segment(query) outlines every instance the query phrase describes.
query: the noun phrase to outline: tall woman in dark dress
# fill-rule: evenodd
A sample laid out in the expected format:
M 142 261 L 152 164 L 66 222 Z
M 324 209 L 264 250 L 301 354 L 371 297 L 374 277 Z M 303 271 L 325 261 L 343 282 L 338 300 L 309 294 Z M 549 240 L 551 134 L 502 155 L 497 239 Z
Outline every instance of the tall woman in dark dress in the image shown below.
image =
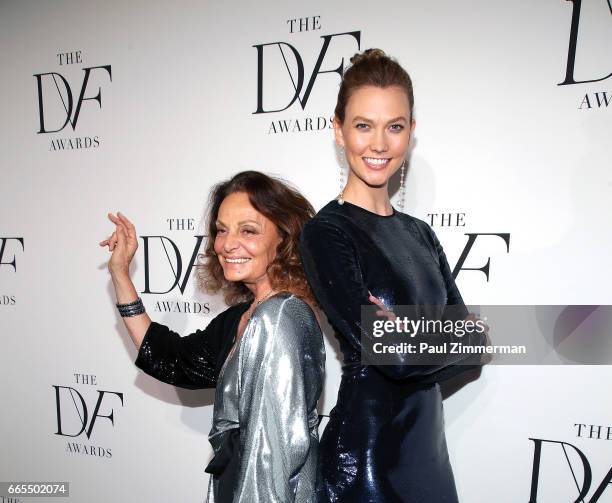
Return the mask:
M 203 286 L 210 292 L 223 290 L 229 307 L 210 322 L 206 328 L 183 337 L 149 318 L 129 276 L 129 266 L 137 247 L 137 236 L 133 224 L 122 214 L 108 216 L 117 227 L 111 237 L 99 243 L 113 252 L 109 264 L 120 312 L 132 339 L 139 349 L 136 365 L 152 376 L 164 382 L 186 388 L 216 388 L 212 427 L 209 437 L 215 454 L 206 471 L 211 473 L 207 502 L 212 503 L 261 503 L 280 502 L 309 503 L 314 501 L 318 439 L 316 405 L 321 392 L 324 364 L 323 339 L 315 316 L 308 304 L 312 299 L 298 253 L 298 237 L 303 226 L 314 212 L 308 202 L 296 191 L 276 179 L 253 171 L 240 173 L 214 188 L 210 202 L 205 260 L 200 269 Z
M 442 398 L 438 382 L 467 369 L 452 357 L 437 365 L 419 366 L 410 364 L 410 357 L 397 355 L 396 365 L 363 365 L 361 361 L 361 339 L 372 335 L 361 321 L 361 306 L 376 304 L 384 311 L 398 305 L 460 305 L 467 314 L 442 248 L 433 231 L 425 222 L 396 210 L 391 205 L 388 190 L 388 179 L 399 169 L 404 169 L 405 158 L 414 127 L 412 83 L 408 75 L 399 64 L 377 48 L 354 56 L 341 84 L 334 120 L 336 142 L 344 151 L 349 170 L 347 183 L 338 197 L 323 208 L 303 229 L 300 247 L 307 276 L 318 301 L 335 330 L 344 358 L 338 398 L 321 440 L 320 463 L 323 483 L 319 501 L 345 503 L 456 503 L 458 499 L 445 440 Z

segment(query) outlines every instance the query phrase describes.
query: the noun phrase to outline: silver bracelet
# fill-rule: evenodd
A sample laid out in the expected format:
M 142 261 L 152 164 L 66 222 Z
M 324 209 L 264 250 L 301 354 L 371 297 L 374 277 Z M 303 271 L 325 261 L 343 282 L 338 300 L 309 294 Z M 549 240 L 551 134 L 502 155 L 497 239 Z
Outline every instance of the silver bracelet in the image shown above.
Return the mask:
M 121 304 L 117 303 L 116 305 L 118 309 L 121 316 L 124 317 L 130 317 L 135 316 L 141 314 L 145 312 L 145 308 L 143 302 L 139 296 L 136 300 L 129 303 Z

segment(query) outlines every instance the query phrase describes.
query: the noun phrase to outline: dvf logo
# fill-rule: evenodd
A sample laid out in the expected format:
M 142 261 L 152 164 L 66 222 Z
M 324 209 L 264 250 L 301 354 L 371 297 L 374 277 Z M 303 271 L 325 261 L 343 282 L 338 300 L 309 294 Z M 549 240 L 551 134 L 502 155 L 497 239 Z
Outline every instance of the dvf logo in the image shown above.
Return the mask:
M 358 51 L 360 47 L 360 31 L 347 32 L 322 36 L 323 43 L 311 74 L 307 77 L 303 58 L 297 49 L 292 45 L 286 42 L 276 42 L 254 45 L 257 51 L 257 109 L 253 114 L 280 112 L 286 110 L 297 101 L 304 111 L 318 75 L 329 73 L 337 73 L 341 78 L 344 70 L 344 56 L 340 60 L 338 66 L 329 70 L 321 70 L 322 66 L 333 39 L 340 37 L 351 37 L 355 40 Z M 282 108 L 264 110 L 264 53 L 266 49 L 270 50 L 276 48 L 280 54 L 280 60 L 277 53 L 277 62 L 282 60 L 281 67 L 288 73 L 291 83 L 292 95 L 287 96 L 288 104 Z M 278 89 L 274 89 L 274 95 L 278 94 Z M 291 66 L 296 67 L 292 73 Z M 305 88 L 302 92 L 305 83 Z
M 192 270 L 196 261 L 204 235 L 195 236 L 196 242 L 192 251 L 191 256 L 186 263 L 184 276 L 183 269 L 184 262 L 180 251 L 178 247 L 172 240 L 165 236 L 157 235 L 159 236 L 139 236 L 143 239 L 144 247 L 144 270 L 145 288 L 142 293 L 155 294 L 164 294 L 168 293 L 178 286 L 179 290 L 183 295 Z M 152 242 L 160 244 L 163 249 L 163 255 L 159 253 L 160 256 L 165 256 L 168 262 L 170 272 L 166 271 L 166 279 L 172 282 L 168 289 L 164 291 L 151 291 L 151 272 L 150 261 Z M 174 254 L 174 260 L 170 257 Z M 159 241 L 153 241 L 158 239 Z
M 52 385 L 55 389 L 57 418 L 57 435 L 76 437 L 85 432 L 86 437 L 90 439 L 97 417 L 109 419 L 114 427 L 114 409 L 110 408 L 110 412 L 106 415 L 100 413 L 102 403 L 107 396 L 109 396 L 105 402 L 109 401 L 114 394 L 115 404 L 118 397 L 122 407 L 123 405 L 123 393 L 109 391 L 97 390 L 98 395 L 90 421 L 86 401 L 79 391 L 74 388 L 66 386 L 60 386 Z M 64 428 L 69 428 L 72 433 L 67 433 Z
M 74 131 L 77 125 L 82 106 L 84 101 L 91 100 L 98 102 L 100 109 L 102 106 L 102 102 L 101 98 L 102 94 L 100 86 L 97 90 L 97 94 L 90 96 L 86 96 L 88 84 L 91 76 L 94 71 L 96 75 L 101 72 L 108 74 L 109 81 L 112 81 L 112 76 L 111 65 L 104 65 L 84 68 L 83 67 L 84 74 L 80 89 L 77 89 L 78 97 L 75 104 L 75 95 L 70 85 L 65 77 L 57 72 L 51 72 L 35 74 L 37 85 L 40 128 L 37 134 L 46 133 L 53 133 L 62 131 L 69 123 Z M 45 123 L 45 106 L 48 102 L 50 93 L 56 95 L 56 108 L 58 104 L 63 111 L 59 115 L 65 115 L 63 118 L 64 122 L 56 129 L 46 129 L 51 126 Z

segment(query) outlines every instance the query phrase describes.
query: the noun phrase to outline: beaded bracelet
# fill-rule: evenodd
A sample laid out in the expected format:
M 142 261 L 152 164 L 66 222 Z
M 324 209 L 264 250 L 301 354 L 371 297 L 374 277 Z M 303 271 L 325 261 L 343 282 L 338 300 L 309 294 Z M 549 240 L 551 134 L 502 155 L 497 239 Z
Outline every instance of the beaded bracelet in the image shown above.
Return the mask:
M 130 317 L 135 316 L 141 314 L 145 312 L 145 308 L 143 302 L 139 296 L 136 300 L 129 303 L 121 304 L 117 303 L 116 305 L 118 309 L 121 316 L 124 317 Z

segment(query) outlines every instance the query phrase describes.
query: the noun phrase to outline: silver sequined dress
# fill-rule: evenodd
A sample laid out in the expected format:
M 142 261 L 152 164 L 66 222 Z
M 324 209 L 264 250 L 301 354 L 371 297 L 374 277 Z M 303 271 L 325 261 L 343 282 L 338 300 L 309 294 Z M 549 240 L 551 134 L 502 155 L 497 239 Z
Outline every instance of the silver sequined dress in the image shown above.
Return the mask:
M 230 307 L 212 320 L 206 328 L 183 337 L 161 324 L 152 322 L 142 341 L 135 364 L 146 373 L 168 384 L 190 389 L 216 388 L 212 430 L 209 436 L 215 455 L 208 468 L 217 460 L 221 462 L 223 476 L 210 476 L 207 503 L 219 503 L 221 479 L 224 485 L 223 499 L 235 503 L 310 503 L 315 501 L 316 469 L 318 441 L 316 405 L 322 389 L 325 356 L 322 335 L 314 313 L 305 302 L 289 293 L 279 293 L 269 298 L 255 309 L 238 344 L 232 345 L 240 317 L 249 306 L 246 302 Z
M 215 452 L 221 447 L 218 442 L 229 429 L 240 428 L 240 462 L 233 503 L 292 503 L 315 502 L 316 468 L 318 441 L 316 405 L 322 389 L 325 356 L 322 335 L 314 313 L 304 301 L 288 293 L 280 293 L 266 300 L 254 310 L 241 338 L 230 352 L 220 373 L 217 383 L 212 427 L 209 438 Z M 207 503 L 215 503 L 216 479 L 210 477 Z

